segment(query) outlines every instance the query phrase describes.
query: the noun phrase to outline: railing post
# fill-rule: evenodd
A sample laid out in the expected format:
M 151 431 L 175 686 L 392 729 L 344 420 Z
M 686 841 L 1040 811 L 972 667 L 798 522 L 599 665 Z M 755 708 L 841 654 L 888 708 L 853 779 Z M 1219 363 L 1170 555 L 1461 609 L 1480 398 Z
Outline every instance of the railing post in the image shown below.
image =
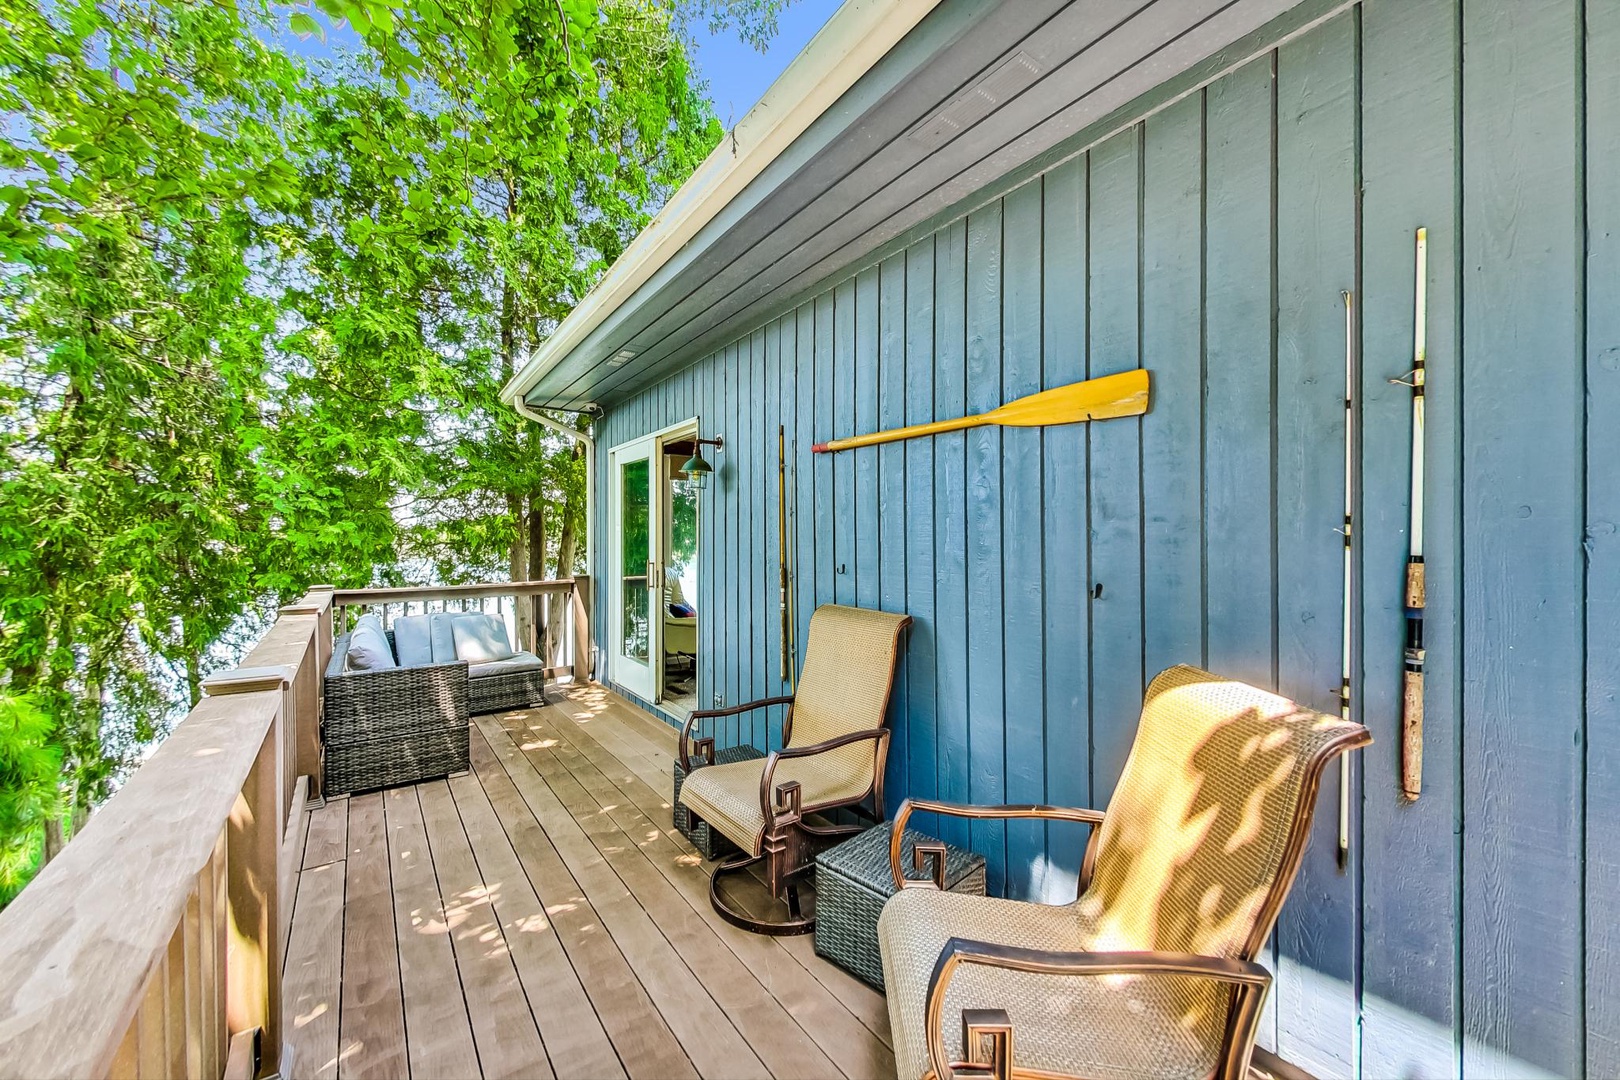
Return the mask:
M 280 1071 L 282 967 L 281 855 L 286 808 L 282 790 L 282 774 L 288 763 L 282 759 L 282 725 L 293 722 L 292 673 L 282 667 L 238 669 L 215 676 L 204 685 L 210 697 L 275 691 L 283 703 L 261 746 L 228 819 L 226 835 L 226 1019 L 228 1036 L 261 1029 L 258 1077 L 267 1077 Z
M 573 613 L 574 678 L 576 683 L 587 683 L 591 677 L 592 640 L 589 621 L 590 599 L 590 579 L 588 575 L 575 575 L 571 594 Z

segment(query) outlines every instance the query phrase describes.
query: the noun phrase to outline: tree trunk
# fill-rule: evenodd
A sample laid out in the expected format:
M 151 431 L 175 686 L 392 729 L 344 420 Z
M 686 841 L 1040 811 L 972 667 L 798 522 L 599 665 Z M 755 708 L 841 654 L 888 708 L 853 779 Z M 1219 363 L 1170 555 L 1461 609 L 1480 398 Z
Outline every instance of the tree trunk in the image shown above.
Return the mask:
M 571 495 L 564 503 L 561 527 L 558 540 L 558 553 L 555 578 L 560 579 L 574 576 L 577 554 L 577 537 L 574 523 L 578 509 Z M 566 594 L 553 594 L 549 605 L 547 621 L 548 627 L 555 628 L 551 638 L 547 661 L 548 665 L 560 665 L 563 661 L 563 648 L 568 636 L 565 629 L 571 616 L 571 597 Z
M 60 816 L 53 816 L 45 821 L 45 840 L 41 866 L 46 865 L 56 857 L 65 847 L 67 840 L 62 827 L 62 822 Z
M 543 491 L 534 491 L 527 497 L 528 509 L 527 523 L 529 544 L 527 575 L 529 580 L 546 580 L 546 553 L 547 547 L 544 516 L 545 500 Z M 532 645 L 537 656 L 544 658 L 549 655 L 547 637 L 550 625 L 543 617 L 542 607 L 543 597 L 523 597 L 520 604 L 531 619 L 536 621 Z
M 513 540 L 511 544 L 508 575 L 510 580 L 515 582 L 526 580 L 529 560 L 527 523 L 522 500 L 516 496 L 508 494 L 506 501 L 514 526 Z M 514 629 L 518 648 L 525 648 L 532 637 L 532 609 L 519 598 L 514 605 Z

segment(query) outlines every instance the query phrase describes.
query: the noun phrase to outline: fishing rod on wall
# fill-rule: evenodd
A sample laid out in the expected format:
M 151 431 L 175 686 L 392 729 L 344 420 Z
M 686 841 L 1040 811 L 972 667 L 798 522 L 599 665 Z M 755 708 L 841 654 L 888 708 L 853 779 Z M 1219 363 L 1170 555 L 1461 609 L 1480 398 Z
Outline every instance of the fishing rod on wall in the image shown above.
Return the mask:
M 1345 290 L 1342 294 L 1345 313 L 1345 423 L 1343 549 L 1343 604 L 1340 700 L 1341 719 L 1352 721 L 1351 690 L 1353 630 L 1354 542 L 1355 470 L 1354 465 L 1356 452 L 1354 394 L 1356 379 L 1354 293 Z M 1341 754 L 1340 759 L 1337 862 L 1341 873 L 1347 869 L 1349 860 L 1350 822 L 1351 754 Z
M 1406 614 L 1402 707 L 1401 778 L 1402 796 L 1415 801 L 1421 794 L 1423 746 L 1423 696 L 1425 655 L 1423 628 L 1426 593 L 1424 557 L 1424 503 L 1427 265 L 1427 232 L 1421 227 L 1416 230 L 1415 257 L 1413 367 L 1406 378 L 1390 381 L 1412 389 L 1412 425 L 1409 548 L 1404 595 Z
M 796 691 L 796 653 L 794 638 L 796 625 L 793 607 L 793 582 L 794 578 L 793 553 L 789 523 L 791 518 L 796 529 L 796 509 L 790 516 L 787 493 L 790 488 L 787 477 L 787 457 L 785 447 L 785 426 L 779 424 L 778 439 L 778 528 L 780 647 L 779 668 L 781 679 Z

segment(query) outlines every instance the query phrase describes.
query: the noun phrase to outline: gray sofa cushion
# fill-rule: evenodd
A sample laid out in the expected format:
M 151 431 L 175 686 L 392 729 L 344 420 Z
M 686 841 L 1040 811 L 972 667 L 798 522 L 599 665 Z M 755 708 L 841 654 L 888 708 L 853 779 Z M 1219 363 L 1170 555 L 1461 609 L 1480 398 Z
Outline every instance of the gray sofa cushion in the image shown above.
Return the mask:
M 469 664 L 469 678 L 475 678 L 527 670 L 542 670 L 544 666 L 543 660 L 531 653 L 525 651 L 516 653 L 504 659 L 480 662 Z
M 464 613 L 458 612 L 439 612 L 428 615 L 429 621 L 432 663 L 438 664 L 454 662 L 457 658 L 452 630 L 453 621 Z
M 456 659 L 473 663 L 504 660 L 514 655 L 507 634 L 504 619 L 498 616 L 475 613 L 457 615 L 452 624 Z
M 429 615 L 401 616 L 394 621 L 395 646 L 400 667 L 428 666 L 434 662 L 431 645 Z
M 397 666 L 380 621 L 376 616 L 368 614 L 359 619 L 350 635 L 347 656 L 348 667 L 352 670 L 376 671 L 390 669 Z

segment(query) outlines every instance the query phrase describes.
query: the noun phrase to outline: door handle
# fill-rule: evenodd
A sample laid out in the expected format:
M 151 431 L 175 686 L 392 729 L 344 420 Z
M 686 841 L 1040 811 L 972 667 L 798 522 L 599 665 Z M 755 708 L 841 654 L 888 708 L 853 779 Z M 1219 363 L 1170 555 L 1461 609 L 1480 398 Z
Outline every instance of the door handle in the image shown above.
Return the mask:
M 661 588 L 661 583 L 659 579 L 661 576 L 661 565 L 654 561 L 648 561 L 647 566 L 646 580 L 648 590 L 655 590 Z

